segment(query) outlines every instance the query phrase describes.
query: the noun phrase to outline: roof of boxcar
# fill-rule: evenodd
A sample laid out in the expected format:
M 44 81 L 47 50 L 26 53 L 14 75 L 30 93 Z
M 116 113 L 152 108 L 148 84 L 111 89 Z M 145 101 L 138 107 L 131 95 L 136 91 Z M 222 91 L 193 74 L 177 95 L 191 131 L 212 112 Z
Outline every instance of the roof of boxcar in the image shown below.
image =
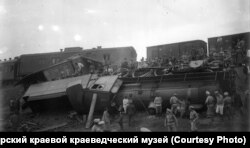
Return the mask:
M 249 37 L 250 33 L 250 32 L 242 32 L 244 33 L 240 33 L 227 35 L 217 36 L 207 38 L 210 39 L 221 37 L 228 37 L 242 35 L 248 35 Z
M 65 50 L 62 52 L 52 52 L 40 53 L 28 54 L 24 54 L 20 56 L 34 56 L 47 55 L 47 54 L 51 55 L 56 54 L 61 54 L 59 53 L 63 54 L 78 53 L 84 52 L 87 51 L 103 50 L 112 50 L 117 49 L 115 50 L 130 49 L 135 50 L 134 47 L 130 46 L 126 46 L 128 47 L 119 47 L 103 48 L 96 48 L 88 49 L 84 49 L 80 51 L 74 51 L 76 50 L 69 51 L 65 51 Z M 68 48 L 64 48 L 67 49 L 72 49 L 75 47 L 66 47 Z M 80 47 L 76 47 L 74 48 L 78 48 Z
M 195 42 L 200 42 L 207 43 L 205 41 L 201 40 L 194 40 L 190 41 L 187 41 L 179 42 L 164 44 L 157 45 L 151 46 L 146 47 L 148 48 L 161 46 L 171 45 L 178 44 L 188 43 Z
M 17 61 L 17 59 L 11 59 L 13 60 L 0 61 L 0 64 L 6 64 L 13 63 Z
M 88 60 L 94 61 L 100 63 L 102 62 L 95 59 L 91 59 L 93 58 L 83 56 L 80 54 L 77 55 L 75 55 L 70 57 L 66 59 L 61 62 L 58 63 L 51 66 L 49 66 L 45 68 L 39 70 L 28 75 L 24 77 L 19 81 L 15 84 L 17 85 L 20 84 L 26 81 L 27 80 L 37 76 L 37 75 L 45 70 L 49 69 L 53 67 L 55 67 L 64 63 L 72 60 L 76 58 L 77 57 L 81 57 Z

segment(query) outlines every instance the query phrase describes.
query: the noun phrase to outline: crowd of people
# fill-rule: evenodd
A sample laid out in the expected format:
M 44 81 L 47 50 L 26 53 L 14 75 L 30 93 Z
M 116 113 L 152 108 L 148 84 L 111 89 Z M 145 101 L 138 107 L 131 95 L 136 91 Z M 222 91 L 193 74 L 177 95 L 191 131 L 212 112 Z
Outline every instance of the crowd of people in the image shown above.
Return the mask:
M 205 91 L 206 96 L 204 104 L 206 107 L 206 114 L 205 118 L 208 118 L 208 125 L 214 125 L 215 119 L 220 122 L 226 121 L 233 119 L 234 115 L 244 115 L 244 113 L 249 107 L 249 103 L 250 91 L 246 91 L 245 98 L 246 102 L 242 103 L 241 96 L 234 90 L 231 95 L 226 90 L 223 94 L 220 90 L 213 91 L 213 95 L 209 90 Z M 199 127 L 200 113 L 196 110 L 195 106 L 191 105 L 190 99 L 181 99 L 184 97 L 179 97 L 178 93 L 173 93 L 169 100 L 170 108 L 166 108 L 165 114 L 164 125 L 167 131 L 173 132 L 178 131 L 179 120 L 182 122 L 186 120 L 180 120 L 180 118 L 184 119 L 185 118 L 189 119 L 190 123 L 190 131 L 193 132 L 199 131 Z M 132 125 L 135 115 L 137 109 L 133 102 L 133 98 L 125 96 L 118 110 L 119 111 L 118 118 L 116 121 L 119 125 L 122 132 L 124 129 L 123 120 L 126 115 L 128 119 L 128 126 Z M 112 121 L 114 115 L 111 114 L 110 108 L 106 108 L 103 114 L 102 120 L 98 119 L 94 119 L 94 125 L 92 129 L 93 132 L 104 131 L 112 131 L 112 127 L 110 125 Z M 154 111 L 155 116 L 161 118 L 163 114 L 163 100 L 161 96 L 157 93 L 154 98 L 154 102 L 150 102 L 149 108 L 156 110 Z M 243 104 L 247 105 L 244 108 Z M 115 105 L 112 106 L 115 107 Z
M 128 98 L 126 95 L 123 100 L 122 105 L 119 105 L 117 108 L 117 104 L 114 102 L 111 103 L 111 106 L 105 108 L 101 119 L 98 118 L 94 119 L 94 124 L 92 127 L 91 131 L 94 132 L 101 132 L 118 131 L 116 130 L 123 131 L 124 129 L 124 117 L 126 116 L 128 119 L 128 125 L 129 127 L 133 126 L 134 122 L 134 117 L 136 112 L 136 108 L 131 97 Z M 112 128 L 111 124 L 115 122 L 119 124 L 119 128 L 117 129 Z
M 190 105 L 190 104 L 189 100 L 179 99 L 177 93 L 175 93 L 170 97 L 169 101 L 171 108 L 167 108 L 164 122 L 164 126 L 167 127 L 167 130 L 172 132 L 177 131 L 178 123 L 177 115 L 178 116 L 181 118 L 185 117 L 184 116 L 184 114 L 189 114 L 190 123 L 190 127 L 191 131 L 197 131 L 197 121 L 199 117 L 197 112 L 196 112 L 194 107 Z M 154 99 L 154 100 L 156 115 L 157 116 L 161 117 L 162 113 L 162 97 L 158 94 L 157 93 Z

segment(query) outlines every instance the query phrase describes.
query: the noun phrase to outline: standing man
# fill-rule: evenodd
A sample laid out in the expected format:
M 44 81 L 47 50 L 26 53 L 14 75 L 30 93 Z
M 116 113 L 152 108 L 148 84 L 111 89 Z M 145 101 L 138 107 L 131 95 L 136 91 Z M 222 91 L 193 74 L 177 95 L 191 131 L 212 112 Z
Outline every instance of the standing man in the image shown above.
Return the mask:
M 245 97 L 244 104 L 245 114 L 248 114 L 250 109 L 249 107 L 250 103 L 250 90 L 246 90 L 248 91 L 245 91 Z
M 223 96 L 218 92 L 220 91 L 215 91 L 215 95 L 217 103 L 216 104 L 216 113 L 219 114 L 219 115 L 223 121 L 223 109 L 224 105 Z
M 206 95 L 207 97 L 205 103 L 207 106 L 207 118 L 210 118 L 211 119 L 211 123 L 213 123 L 215 112 L 215 102 L 213 97 L 209 91 L 206 91 Z
M 160 97 L 157 93 L 155 98 L 154 101 L 154 102 L 156 109 L 156 115 L 159 116 L 161 115 L 162 111 L 162 97 Z
M 233 90 L 233 102 L 232 100 L 234 108 L 234 113 L 236 113 L 242 115 L 243 115 L 243 111 L 242 110 L 243 104 L 241 98 L 241 97 L 237 92 L 236 90 Z
M 172 97 L 171 96 L 170 101 L 171 109 L 176 116 L 178 109 L 178 107 L 180 102 L 178 98 L 177 99 L 177 95 L 175 92 Z
M 183 97 L 180 101 L 180 103 L 179 107 L 180 105 L 179 109 L 180 113 L 180 116 L 182 119 L 186 111 L 187 103 L 186 105 L 186 100 L 184 100 Z
M 134 121 L 131 121 L 135 119 L 133 118 L 136 112 L 136 110 L 135 106 L 133 102 L 132 102 L 128 104 L 130 105 L 127 106 L 128 122 L 128 125 L 131 126 L 131 123 Z
M 167 128 L 169 132 L 173 132 L 177 131 L 177 127 L 176 129 L 177 125 L 178 127 L 178 123 L 177 119 L 173 113 L 172 110 L 171 110 L 167 108 L 166 113 L 166 117 L 164 122 L 164 126 L 167 127 Z
M 80 62 L 76 63 L 75 62 L 76 68 L 75 74 L 76 73 L 78 75 L 84 74 L 83 73 L 83 71 L 84 65 Z
M 231 97 L 230 97 L 228 92 L 224 92 L 224 101 L 223 99 L 224 103 L 224 108 L 225 116 L 230 120 L 232 117 L 232 113 L 231 109 L 232 103 Z
M 124 60 L 121 65 L 121 68 L 129 69 L 129 64 L 126 57 L 125 59 L 124 57 Z
M 96 73 L 95 72 L 95 68 L 94 63 L 90 63 L 90 67 L 89 67 L 91 75 L 92 74 Z
M 10 108 L 10 116 L 9 121 L 11 126 L 14 131 L 17 131 L 20 124 L 20 118 L 19 114 L 20 108 L 20 100 L 18 99 L 11 99 L 10 102 L 9 106 Z
M 196 132 L 198 130 L 197 125 L 198 119 L 199 117 L 197 112 L 195 111 L 193 106 L 191 106 L 189 107 L 190 113 L 190 118 L 191 126 L 191 130 L 192 132 Z
M 123 131 L 124 127 L 123 129 L 123 120 L 124 114 L 124 110 L 122 106 L 120 106 L 119 109 L 119 113 L 118 122 L 120 126 L 120 130 Z
M 19 114 L 20 108 L 20 103 L 19 99 L 11 99 L 9 105 L 11 114 Z
M 127 108 L 129 104 L 129 100 L 126 95 L 123 100 L 123 107 L 125 115 L 127 112 Z

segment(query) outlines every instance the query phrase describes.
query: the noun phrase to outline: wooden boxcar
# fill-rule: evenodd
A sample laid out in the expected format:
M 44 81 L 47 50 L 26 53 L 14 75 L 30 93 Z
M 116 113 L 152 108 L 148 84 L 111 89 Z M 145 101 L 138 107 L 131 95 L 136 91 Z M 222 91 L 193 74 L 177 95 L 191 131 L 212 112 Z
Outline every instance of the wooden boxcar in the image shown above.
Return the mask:
M 246 33 L 242 33 L 227 35 L 214 37 L 208 38 L 208 42 L 209 54 L 211 55 L 220 54 L 225 54 L 232 58 L 232 59 L 234 62 L 234 64 L 237 64 L 246 62 L 246 58 L 247 50 L 249 50 L 250 49 L 249 45 L 250 41 L 250 32 L 244 32 Z
M 0 62 L 0 79 L 1 83 L 6 83 L 4 82 L 8 83 L 11 82 L 15 79 L 17 72 L 17 59 L 12 60 L 4 61 Z
M 189 57 L 200 56 L 201 58 L 207 55 L 207 43 L 201 40 L 194 40 L 192 41 L 180 42 L 176 43 L 166 44 L 153 46 L 147 47 L 147 57 L 148 59 L 161 58 L 174 58 L 179 59 L 184 55 L 191 56 Z

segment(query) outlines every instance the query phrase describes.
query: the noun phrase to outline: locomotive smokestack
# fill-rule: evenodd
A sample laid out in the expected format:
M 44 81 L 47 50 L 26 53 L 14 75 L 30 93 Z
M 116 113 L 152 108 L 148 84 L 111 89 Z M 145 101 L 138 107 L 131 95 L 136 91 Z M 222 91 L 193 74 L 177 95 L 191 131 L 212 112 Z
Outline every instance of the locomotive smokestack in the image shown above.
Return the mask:
M 3 60 L 6 61 L 6 59 Z
M 101 49 L 103 47 L 101 46 L 97 46 L 97 49 Z
M 63 49 L 60 49 L 60 52 L 63 52 Z
M 11 59 L 13 58 L 9 58 L 9 61 L 13 60 Z

